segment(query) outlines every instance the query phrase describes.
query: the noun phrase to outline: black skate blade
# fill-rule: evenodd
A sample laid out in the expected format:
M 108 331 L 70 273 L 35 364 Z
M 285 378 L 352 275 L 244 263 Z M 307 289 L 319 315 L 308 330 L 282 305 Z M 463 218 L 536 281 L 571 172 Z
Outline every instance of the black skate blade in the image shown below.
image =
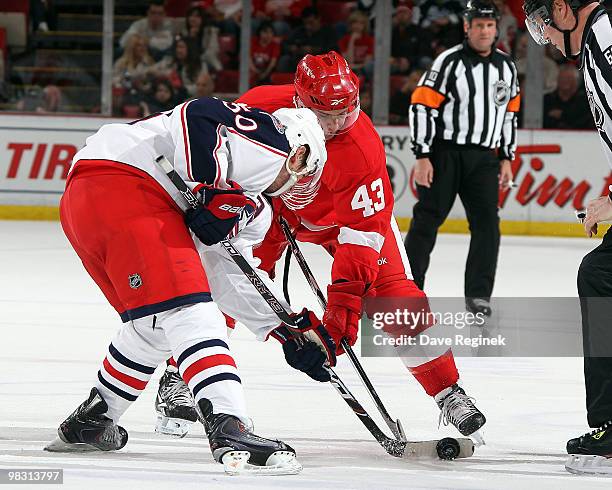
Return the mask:
M 438 452 L 438 444 L 441 440 L 432 440 L 428 441 L 408 441 L 401 457 L 401 458 L 410 460 L 413 459 L 440 459 Z M 455 438 L 459 445 L 459 454 L 457 455 L 457 459 L 471 457 L 474 453 L 474 442 L 468 438 Z
M 68 453 L 79 453 L 101 451 L 95 447 L 84 443 L 70 443 L 63 441 L 60 437 L 56 437 L 51 443 L 44 447 L 44 450 L 49 452 Z
M 584 455 L 574 454 L 568 456 L 565 465 L 565 469 L 572 474 L 581 475 L 603 476 L 612 477 L 612 458 L 608 458 L 603 456 L 591 455 Z

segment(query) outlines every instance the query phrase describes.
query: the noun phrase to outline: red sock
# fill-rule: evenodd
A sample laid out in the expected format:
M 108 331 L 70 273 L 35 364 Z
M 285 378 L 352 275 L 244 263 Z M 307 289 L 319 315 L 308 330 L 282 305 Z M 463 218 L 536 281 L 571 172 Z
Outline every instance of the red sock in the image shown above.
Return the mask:
M 451 386 L 457 382 L 459 377 L 457 369 L 454 361 L 454 357 L 450 348 L 446 353 L 435 359 L 413 368 L 408 369 L 425 390 L 428 395 L 434 396 L 443 390 Z

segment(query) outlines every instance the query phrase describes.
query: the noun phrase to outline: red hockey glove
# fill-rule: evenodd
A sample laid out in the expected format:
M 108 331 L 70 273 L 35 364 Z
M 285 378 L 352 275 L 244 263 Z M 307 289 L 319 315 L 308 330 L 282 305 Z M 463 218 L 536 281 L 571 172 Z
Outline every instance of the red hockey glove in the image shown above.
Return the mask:
M 359 281 L 351 281 L 349 282 L 339 282 L 329 285 L 327 289 L 328 301 L 327 308 L 323 317 L 323 323 L 331 336 L 338 347 L 338 355 L 344 351 L 340 347 L 340 341 L 345 337 L 350 345 L 354 345 L 357 339 L 362 306 L 362 297 L 365 291 L 365 286 L 363 282 Z
M 299 331 L 297 335 L 293 334 L 284 324 L 272 331 L 270 335 L 278 340 L 282 345 L 287 363 L 292 367 L 305 373 L 314 380 L 322 382 L 330 381 L 330 375 L 326 367 L 326 363 L 332 366 L 336 365 L 336 347 L 331 337 L 313 312 L 304 308 L 300 313 L 291 315 Z
M 212 245 L 218 243 L 227 238 L 239 221 L 243 210 L 253 213 L 256 206 L 253 200 L 244 195 L 243 189 L 235 182 L 229 180 L 230 189 L 221 189 L 205 184 L 196 189 L 203 195 L 202 205 L 194 209 L 188 210 L 185 215 L 185 222 L 202 243 L 206 245 Z

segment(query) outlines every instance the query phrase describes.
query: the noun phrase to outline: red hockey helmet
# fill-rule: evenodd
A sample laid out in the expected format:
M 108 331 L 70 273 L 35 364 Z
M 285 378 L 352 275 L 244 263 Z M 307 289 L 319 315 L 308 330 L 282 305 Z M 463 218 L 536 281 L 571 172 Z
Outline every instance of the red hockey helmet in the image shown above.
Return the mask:
M 322 55 L 307 55 L 299 62 L 296 72 L 294 83 L 296 94 L 296 106 L 310 108 L 316 113 L 323 128 L 327 139 L 350 129 L 355 123 L 359 115 L 359 79 L 351 70 L 346 60 L 336 52 L 332 51 Z

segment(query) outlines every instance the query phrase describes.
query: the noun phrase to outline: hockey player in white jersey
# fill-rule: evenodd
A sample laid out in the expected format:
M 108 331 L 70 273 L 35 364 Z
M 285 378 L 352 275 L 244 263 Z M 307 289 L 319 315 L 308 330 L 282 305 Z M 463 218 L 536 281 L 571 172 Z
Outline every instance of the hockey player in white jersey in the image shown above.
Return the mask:
M 258 437 L 251 432 L 240 377 L 227 343 L 225 319 L 212 299 L 210 283 L 218 285 L 220 298 L 241 287 L 242 282 L 213 245 L 238 233 L 233 242 L 244 251 L 264 237 L 266 210 L 261 194 L 290 193 L 297 180 L 316 183 L 326 159 L 324 136 L 315 115 L 307 109 L 284 109 L 272 114 L 210 97 L 187 102 L 170 111 L 128 124 L 110 124 L 102 127 L 75 156 L 60 206 L 61 225 L 87 271 L 125 322 L 111 343 L 88 399 L 58 427 L 58 438 L 46 448 L 51 451 L 118 450 L 127 444 L 127 432 L 116 422 L 142 391 L 159 363 L 172 355 L 204 418 L 204 423 L 214 459 L 225 464 L 262 472 L 295 473 L 301 469 L 292 448 L 280 441 Z M 318 340 L 317 355 L 334 351 L 335 345 L 313 313 L 305 310 L 293 316 L 304 332 Z M 202 202 L 193 210 L 155 162 L 160 155 L 168 159 Z M 267 325 L 258 336 L 263 339 L 279 325 Z M 313 349 L 303 352 L 311 357 Z

